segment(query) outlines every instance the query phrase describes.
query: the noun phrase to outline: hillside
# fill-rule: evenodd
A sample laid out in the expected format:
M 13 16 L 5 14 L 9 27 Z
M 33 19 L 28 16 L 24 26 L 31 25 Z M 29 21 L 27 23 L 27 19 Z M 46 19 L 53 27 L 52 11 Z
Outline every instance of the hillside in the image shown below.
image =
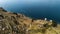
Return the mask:
M 35 20 L 26 16 L 22 14 L 10 12 L 7 11 L 2 8 L 0 8 L 0 34 L 60 34 L 60 24 L 57 24 L 55 21 L 51 20 L 47 20 L 47 18 L 43 19 L 45 20 L 39 19 Z

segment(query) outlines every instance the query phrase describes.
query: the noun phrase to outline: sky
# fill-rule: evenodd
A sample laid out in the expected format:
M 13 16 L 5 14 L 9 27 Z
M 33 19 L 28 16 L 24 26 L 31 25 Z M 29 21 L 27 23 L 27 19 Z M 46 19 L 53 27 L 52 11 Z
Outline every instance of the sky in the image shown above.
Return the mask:
M 34 4 L 38 4 L 42 2 L 47 3 L 45 2 L 49 2 L 46 0 L 0 0 L 0 7 L 1 5 L 4 6 L 8 4 L 21 4 L 19 5 L 25 4 L 29 4 L 27 5 L 31 4 L 29 5 Z
M 21 7 L 28 6 L 37 6 L 35 5 L 40 6 L 46 6 L 50 5 L 48 6 L 60 5 L 60 0 L 0 0 L 0 8 L 1 6 L 3 7 L 7 6 L 5 7 L 11 6 L 20 5 Z
M 18 3 L 25 2 L 29 2 L 27 3 L 35 2 L 39 2 L 44 0 L 0 0 L 0 3 L 12 2 L 14 3 L 15 2 L 20 2 Z
M 36 6 L 34 5 L 41 6 L 39 5 L 44 6 L 49 6 L 47 5 L 53 6 L 58 4 L 59 6 L 60 4 L 60 0 L 0 0 L 0 6 L 6 6 L 7 8 L 8 5 L 12 6 L 13 4 L 18 5 L 22 5 L 20 6 L 25 5 L 31 6 L 30 5 Z
M 7 2 L 42 2 L 53 1 L 57 1 L 55 0 L 0 0 L 0 3 Z M 56 0 L 58 1 L 60 0 Z
M 45 3 L 43 4 L 47 3 L 45 4 L 52 2 L 53 3 L 58 1 L 60 0 L 0 0 L 0 4 L 12 3 L 16 3 L 25 4 L 30 4 L 39 3 L 43 3 L 41 4 Z
M 60 0 L 0 0 L 0 4 L 7 3 L 7 2 L 10 3 L 45 3 L 54 2 L 52 3 L 56 2 L 60 1 Z

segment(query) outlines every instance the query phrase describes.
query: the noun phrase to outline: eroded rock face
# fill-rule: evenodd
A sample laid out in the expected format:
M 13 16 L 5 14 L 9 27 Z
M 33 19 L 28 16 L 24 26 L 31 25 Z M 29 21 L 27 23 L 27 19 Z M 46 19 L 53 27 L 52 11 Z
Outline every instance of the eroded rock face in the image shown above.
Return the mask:
M 49 21 L 45 19 L 45 20 L 42 20 L 40 19 L 40 20 L 34 20 L 33 19 L 26 16 L 25 15 L 19 14 L 18 13 L 11 13 L 11 12 L 8 12 L 3 9 L 3 8 L 0 8 L 0 34 L 38 34 L 39 33 L 39 34 L 41 33 L 41 34 L 43 34 L 43 31 L 45 33 L 45 31 L 47 31 L 47 29 L 49 29 L 49 28 L 54 26 L 55 27 L 56 26 L 57 27 L 57 25 L 55 23 L 53 23 L 53 21 L 51 20 Z M 40 31 L 42 31 L 40 32 Z M 53 24 L 53 25 L 52 24 Z M 42 32 L 42 33 L 41 32 Z

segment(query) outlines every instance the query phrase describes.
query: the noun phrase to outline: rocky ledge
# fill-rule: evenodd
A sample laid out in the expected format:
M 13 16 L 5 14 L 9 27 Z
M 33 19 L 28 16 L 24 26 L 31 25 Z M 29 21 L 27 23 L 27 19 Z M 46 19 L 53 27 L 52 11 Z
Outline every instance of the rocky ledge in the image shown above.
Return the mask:
M 26 16 L 22 14 L 17 13 L 9 12 L 0 7 L 0 34 L 60 34 L 60 25 L 58 25 L 55 21 L 51 20 L 47 20 L 47 18 L 43 19 L 45 20 L 39 19 L 35 20 Z

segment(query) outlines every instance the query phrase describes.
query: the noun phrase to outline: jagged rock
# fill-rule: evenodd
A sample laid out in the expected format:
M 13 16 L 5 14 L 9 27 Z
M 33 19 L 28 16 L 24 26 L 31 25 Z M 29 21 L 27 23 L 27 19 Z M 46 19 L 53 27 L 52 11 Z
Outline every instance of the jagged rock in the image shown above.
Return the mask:
M 0 11 L 8 12 L 5 10 L 4 10 L 1 6 L 0 9 Z

